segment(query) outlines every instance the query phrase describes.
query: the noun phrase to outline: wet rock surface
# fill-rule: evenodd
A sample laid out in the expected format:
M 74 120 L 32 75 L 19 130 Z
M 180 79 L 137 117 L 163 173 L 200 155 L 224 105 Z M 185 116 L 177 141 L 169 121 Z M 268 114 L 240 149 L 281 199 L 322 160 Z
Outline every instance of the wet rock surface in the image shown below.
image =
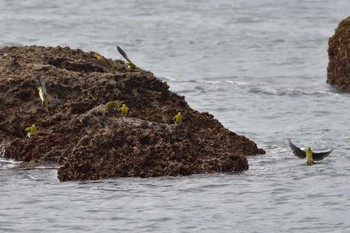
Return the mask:
M 105 67 L 98 63 L 92 52 L 87 53 L 77 49 L 56 47 L 26 46 L 24 47 L 6 47 L 0 50 L 0 105 L 2 110 L 0 114 L 0 141 L 5 142 L 5 157 L 22 161 L 24 167 L 33 168 L 39 165 L 55 164 L 59 166 L 58 177 L 61 181 L 74 180 L 97 179 L 118 176 L 134 176 L 143 177 L 187 175 L 201 173 L 236 172 L 248 169 L 247 155 L 264 154 L 264 150 L 258 148 L 254 142 L 225 128 L 210 113 L 201 113 L 189 107 L 184 98 L 170 91 L 168 84 L 158 79 L 150 72 L 138 68 L 132 71 L 127 69 L 127 64 L 119 60 L 108 60 L 112 67 Z M 38 94 L 39 78 L 45 81 L 49 99 L 49 111 L 44 110 Z M 107 109 L 105 103 L 116 100 L 122 100 L 130 108 L 127 116 L 122 115 L 119 109 Z M 172 118 L 179 110 L 184 117 L 183 124 L 175 125 Z M 37 133 L 29 138 L 24 129 L 36 123 Z
M 342 91 L 350 92 L 350 16 L 339 23 L 334 35 L 329 39 L 329 43 L 328 52 L 329 60 L 327 72 L 327 83 L 333 85 Z

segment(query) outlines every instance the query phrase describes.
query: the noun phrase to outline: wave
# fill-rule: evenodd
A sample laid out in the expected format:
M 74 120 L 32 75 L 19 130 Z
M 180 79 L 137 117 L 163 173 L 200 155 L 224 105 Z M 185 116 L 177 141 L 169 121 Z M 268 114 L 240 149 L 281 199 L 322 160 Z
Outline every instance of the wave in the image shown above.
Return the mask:
M 251 81 L 241 80 L 229 80 L 225 79 L 221 80 L 213 79 L 191 80 L 176 80 L 168 78 L 166 80 L 171 83 L 170 87 L 180 94 L 191 93 L 191 92 L 198 93 L 199 90 L 201 93 L 218 92 L 232 92 L 246 94 L 262 95 L 275 96 L 287 96 L 291 97 L 308 96 L 322 97 L 323 96 L 337 96 L 341 94 L 334 89 L 334 88 L 326 84 L 320 83 L 308 83 L 307 85 L 303 85 L 287 82 L 276 82 L 270 81 L 262 82 L 255 79 Z
M 330 96 L 339 95 L 331 90 L 326 90 L 321 87 L 310 87 L 312 88 L 298 87 L 293 88 L 285 87 L 270 87 L 264 86 L 251 86 L 248 91 L 249 93 L 266 95 L 281 96 L 297 97 L 300 96 L 316 96 L 314 97 Z
M 14 161 L 16 160 L 7 159 L 5 158 L 6 148 L 6 140 L 2 140 L 0 144 L 0 170 L 3 169 L 11 169 L 16 167 L 22 162 Z
M 9 169 L 13 169 L 19 167 L 22 162 L 17 161 L 10 159 L 0 158 L 0 170 Z
M 39 165 L 34 167 L 29 167 L 25 166 L 25 163 L 11 159 L 7 159 L 5 156 L 6 152 L 6 140 L 2 140 L 0 144 L 0 170 L 9 169 L 29 170 L 35 169 L 38 170 L 46 170 L 57 169 L 60 167 L 56 164 Z

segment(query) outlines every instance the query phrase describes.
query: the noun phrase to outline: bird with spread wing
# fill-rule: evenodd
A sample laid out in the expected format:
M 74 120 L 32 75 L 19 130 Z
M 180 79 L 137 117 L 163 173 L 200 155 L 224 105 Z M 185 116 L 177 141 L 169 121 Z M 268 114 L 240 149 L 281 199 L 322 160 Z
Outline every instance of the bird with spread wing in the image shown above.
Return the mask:
M 303 150 L 294 145 L 290 139 L 288 139 L 289 145 L 294 155 L 301 159 L 305 159 L 306 157 L 307 163 L 306 161 L 307 165 L 313 165 L 314 163 L 314 161 L 318 161 L 322 160 L 330 154 L 333 150 L 322 152 L 313 152 L 309 146 L 306 150 Z
M 136 65 L 131 61 L 127 55 L 124 50 L 123 50 L 118 46 L 117 45 L 117 49 L 120 54 L 128 61 L 128 66 L 127 66 L 130 70 L 134 70 L 136 67 Z

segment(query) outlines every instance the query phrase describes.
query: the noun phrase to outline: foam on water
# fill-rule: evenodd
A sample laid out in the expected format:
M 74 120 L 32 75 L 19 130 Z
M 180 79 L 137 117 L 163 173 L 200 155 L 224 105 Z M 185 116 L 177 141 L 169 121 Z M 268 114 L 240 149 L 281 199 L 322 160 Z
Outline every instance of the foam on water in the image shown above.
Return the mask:
M 6 147 L 6 140 L 2 140 L 0 144 L 0 170 L 5 169 L 9 169 L 19 166 L 17 165 L 21 163 L 20 162 L 12 160 L 5 159 Z

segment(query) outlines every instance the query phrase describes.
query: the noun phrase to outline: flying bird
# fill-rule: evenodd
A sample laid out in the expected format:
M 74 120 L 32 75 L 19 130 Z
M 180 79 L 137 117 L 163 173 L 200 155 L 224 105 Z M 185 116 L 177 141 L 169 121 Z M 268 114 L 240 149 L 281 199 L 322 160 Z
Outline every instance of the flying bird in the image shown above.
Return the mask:
M 118 46 L 117 45 L 117 49 L 120 54 L 128 61 L 128 67 L 130 70 L 134 70 L 136 67 L 136 66 L 128 57 L 124 50 L 123 50 Z
M 306 161 L 307 165 L 313 165 L 314 163 L 314 161 L 318 161 L 322 160 L 330 154 L 333 150 L 322 152 L 313 152 L 309 146 L 306 150 L 303 150 L 294 145 L 290 139 L 288 139 L 289 143 L 289 145 L 294 155 L 301 159 L 305 159 L 306 157 L 307 163 Z

